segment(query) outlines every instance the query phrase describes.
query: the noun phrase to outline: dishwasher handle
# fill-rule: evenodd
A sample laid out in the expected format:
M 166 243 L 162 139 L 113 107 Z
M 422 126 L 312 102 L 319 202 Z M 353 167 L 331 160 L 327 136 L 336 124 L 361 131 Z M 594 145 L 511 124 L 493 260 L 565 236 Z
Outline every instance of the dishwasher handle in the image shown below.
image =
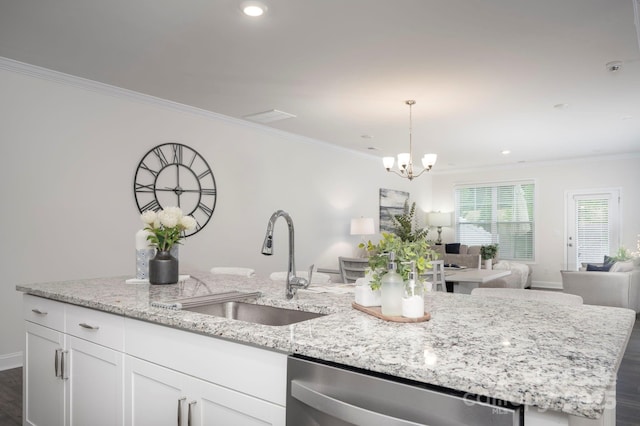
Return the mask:
M 303 403 L 315 409 L 328 415 L 352 424 L 359 425 L 371 425 L 382 424 L 392 426 L 426 426 L 423 424 L 401 419 L 383 414 L 350 404 L 322 393 L 316 390 L 308 383 L 297 380 L 291 380 L 291 396 Z

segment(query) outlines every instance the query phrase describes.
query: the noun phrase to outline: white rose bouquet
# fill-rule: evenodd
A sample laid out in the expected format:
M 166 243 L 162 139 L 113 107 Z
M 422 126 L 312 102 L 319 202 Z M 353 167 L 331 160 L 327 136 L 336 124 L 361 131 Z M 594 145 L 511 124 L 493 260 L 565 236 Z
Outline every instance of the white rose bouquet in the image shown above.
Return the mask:
M 146 225 L 144 229 L 151 233 L 146 239 L 159 251 L 168 251 L 172 248 L 174 244 L 179 244 L 184 230 L 191 230 L 195 228 L 196 224 L 196 220 L 191 216 L 185 216 L 179 207 L 168 207 L 157 212 L 149 210 L 142 213 L 141 218 Z

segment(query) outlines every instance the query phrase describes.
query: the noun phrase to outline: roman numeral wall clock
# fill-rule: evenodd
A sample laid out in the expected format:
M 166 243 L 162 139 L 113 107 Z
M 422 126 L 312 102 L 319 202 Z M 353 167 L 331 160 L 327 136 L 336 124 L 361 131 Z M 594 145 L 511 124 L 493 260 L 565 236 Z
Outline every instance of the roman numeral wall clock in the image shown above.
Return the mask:
M 179 206 L 185 215 L 191 215 L 196 219 L 197 225 L 194 230 L 185 232 L 185 236 L 190 236 L 198 232 L 209 222 L 216 206 L 217 194 L 215 178 L 209 165 L 203 157 L 195 150 L 185 145 L 177 143 L 165 143 L 155 147 L 145 154 L 137 167 L 134 180 L 134 193 L 138 209 L 141 213 L 148 210 L 158 210 L 171 206 Z

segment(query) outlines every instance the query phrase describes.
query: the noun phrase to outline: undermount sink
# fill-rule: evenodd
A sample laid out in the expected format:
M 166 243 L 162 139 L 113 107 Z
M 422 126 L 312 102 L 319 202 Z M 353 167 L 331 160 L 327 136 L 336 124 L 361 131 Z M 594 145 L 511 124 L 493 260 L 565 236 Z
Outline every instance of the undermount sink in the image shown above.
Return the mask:
M 248 322 L 273 326 L 282 326 L 300 322 L 324 316 L 324 314 L 295 310 L 235 301 L 229 301 L 221 303 L 214 303 L 203 305 L 183 308 L 183 310 L 221 317 Z

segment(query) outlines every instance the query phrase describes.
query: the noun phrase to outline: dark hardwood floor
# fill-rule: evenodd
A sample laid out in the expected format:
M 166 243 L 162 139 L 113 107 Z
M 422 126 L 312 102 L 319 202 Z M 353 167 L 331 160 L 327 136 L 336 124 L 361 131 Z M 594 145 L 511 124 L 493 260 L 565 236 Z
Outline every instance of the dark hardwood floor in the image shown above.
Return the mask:
M 616 422 L 617 426 L 640 426 L 640 318 L 636 315 L 636 321 L 623 359 L 619 369 L 616 389 L 617 397 L 617 413 Z
M 637 319 L 618 374 L 617 391 L 617 426 L 640 426 L 640 320 Z M 22 367 L 10 370 L 0 371 L 0 426 L 22 426 Z
M 9 369 L 11 370 L 0 371 L 0 426 L 22 426 L 22 368 Z

